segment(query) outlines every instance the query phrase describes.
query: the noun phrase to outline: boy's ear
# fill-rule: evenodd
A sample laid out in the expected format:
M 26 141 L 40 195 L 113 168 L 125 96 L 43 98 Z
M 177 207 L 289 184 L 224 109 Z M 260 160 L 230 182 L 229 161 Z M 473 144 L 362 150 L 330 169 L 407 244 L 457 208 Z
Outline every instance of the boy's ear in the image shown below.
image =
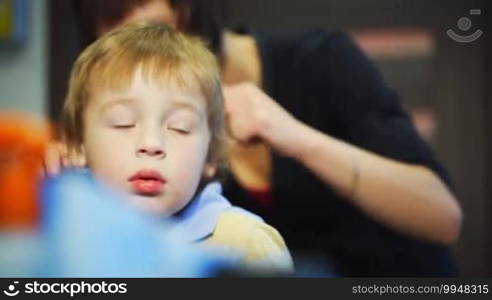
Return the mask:
M 216 175 L 218 167 L 218 164 L 215 162 L 207 162 L 205 165 L 203 172 L 203 176 L 207 179 L 211 179 L 212 178 Z

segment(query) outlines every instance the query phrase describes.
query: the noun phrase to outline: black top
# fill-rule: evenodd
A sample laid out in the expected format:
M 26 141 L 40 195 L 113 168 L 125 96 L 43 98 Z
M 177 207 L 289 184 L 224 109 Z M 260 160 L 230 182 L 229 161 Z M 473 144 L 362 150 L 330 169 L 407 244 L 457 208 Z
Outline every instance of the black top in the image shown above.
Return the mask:
M 268 94 L 301 121 L 332 136 L 379 154 L 402 161 L 427 166 L 449 184 L 449 179 L 445 171 L 437 161 L 428 145 L 419 137 L 408 116 L 402 107 L 397 94 L 386 85 L 377 69 L 345 33 L 336 32 L 314 31 L 293 36 L 284 37 L 255 34 L 260 52 L 263 71 L 263 87 Z M 457 272 L 448 248 L 404 236 L 366 217 L 359 209 L 335 194 L 333 190 L 297 162 L 274 153 L 272 187 L 274 203 L 268 211 L 260 209 L 231 176 L 225 186 L 225 195 L 235 204 L 256 212 L 280 231 L 294 255 L 298 253 L 321 254 L 333 261 L 338 273 L 343 276 L 456 276 Z

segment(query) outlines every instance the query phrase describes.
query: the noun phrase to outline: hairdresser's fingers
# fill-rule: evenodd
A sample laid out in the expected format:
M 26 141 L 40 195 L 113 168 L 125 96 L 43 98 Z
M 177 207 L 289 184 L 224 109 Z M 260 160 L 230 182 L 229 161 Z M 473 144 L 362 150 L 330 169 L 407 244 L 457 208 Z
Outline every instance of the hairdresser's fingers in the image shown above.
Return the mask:
M 236 85 L 224 87 L 225 110 L 227 114 L 228 125 L 233 138 L 242 142 L 251 142 L 256 140 L 260 140 L 267 143 L 275 150 L 286 155 L 292 155 L 292 145 L 297 141 L 296 132 L 301 132 L 305 125 L 297 119 L 263 91 L 252 83 L 244 83 Z
M 70 167 L 82 168 L 86 167 L 86 161 L 83 155 L 72 151 L 69 155 L 70 161 Z
M 73 166 L 74 165 L 71 158 L 67 153 L 62 150 L 60 150 L 61 164 L 61 169 L 65 168 L 69 168 Z
M 67 146 L 64 143 L 60 142 L 58 144 L 58 149 L 60 153 L 62 163 L 61 167 L 63 168 L 67 168 L 78 167 L 78 162 L 77 157 L 73 151 L 69 151 Z
M 245 115 L 250 115 L 255 108 L 251 106 L 253 98 L 252 91 L 253 87 L 248 83 L 240 83 L 242 84 L 226 85 L 223 86 L 224 102 L 226 112 L 230 114 L 241 113 Z
M 274 101 L 269 97 L 260 89 L 251 83 L 241 83 L 243 84 L 225 86 L 223 88 L 225 103 L 225 108 L 228 124 L 227 124 L 233 138 L 243 142 L 250 142 L 259 139 L 263 139 L 262 135 L 262 131 L 266 125 L 265 121 L 274 116 L 268 104 Z
M 43 160 L 44 166 L 45 175 L 50 176 L 54 176 L 60 173 L 62 165 L 62 159 L 60 151 L 58 146 L 56 143 L 52 143 L 47 146 L 47 147 L 45 151 L 44 162 Z
M 233 86 L 224 86 L 223 90 L 224 96 L 227 127 L 226 127 L 231 137 L 239 141 L 246 142 L 251 138 L 253 134 L 252 130 L 254 125 L 254 121 L 252 115 L 253 110 L 251 101 L 245 91 L 238 84 Z

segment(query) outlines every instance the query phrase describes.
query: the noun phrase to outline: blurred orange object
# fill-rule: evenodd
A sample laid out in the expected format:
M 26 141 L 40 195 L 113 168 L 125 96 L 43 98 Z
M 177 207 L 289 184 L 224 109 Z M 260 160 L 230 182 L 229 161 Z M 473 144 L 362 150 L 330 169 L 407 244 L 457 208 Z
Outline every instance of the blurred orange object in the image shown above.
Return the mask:
M 37 224 L 39 212 L 38 202 L 39 190 L 40 172 L 42 165 L 44 152 L 50 135 L 48 126 L 29 116 L 16 113 L 7 113 L 5 112 L 0 114 L 0 228 L 25 227 L 32 227 Z

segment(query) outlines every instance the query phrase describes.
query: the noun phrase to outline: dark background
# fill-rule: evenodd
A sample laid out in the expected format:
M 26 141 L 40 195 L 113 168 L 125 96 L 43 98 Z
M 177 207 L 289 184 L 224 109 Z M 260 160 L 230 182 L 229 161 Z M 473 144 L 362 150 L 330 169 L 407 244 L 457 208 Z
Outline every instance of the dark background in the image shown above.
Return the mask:
M 455 186 L 455 190 L 464 210 L 463 230 L 455 251 L 464 276 L 492 276 L 492 163 L 490 159 L 492 151 L 492 110 L 492 48 L 490 17 L 491 2 L 486 0 L 437 0 L 433 1 L 417 0 L 267 0 L 229 1 L 229 25 L 247 24 L 257 30 L 284 32 L 293 32 L 311 29 L 344 29 L 356 38 L 359 34 L 392 30 L 407 30 L 425 33 L 432 38 L 432 47 L 424 53 L 395 57 L 380 55 L 372 55 L 386 78 L 400 93 L 405 104 L 409 109 L 422 107 L 431 109 L 438 125 L 437 133 L 430 140 L 441 160 L 451 173 Z M 65 93 L 69 69 L 80 49 L 79 37 L 76 31 L 69 1 L 65 0 L 53 0 L 49 2 L 50 24 L 50 41 L 49 45 L 50 69 L 50 100 L 49 109 L 51 117 L 56 118 Z M 453 29 L 458 32 L 456 21 L 466 15 L 474 22 L 470 32 L 479 29 L 484 31 L 483 37 L 472 43 L 462 44 L 451 40 L 446 34 L 446 30 Z M 482 16 L 469 16 L 470 9 L 482 9 Z

